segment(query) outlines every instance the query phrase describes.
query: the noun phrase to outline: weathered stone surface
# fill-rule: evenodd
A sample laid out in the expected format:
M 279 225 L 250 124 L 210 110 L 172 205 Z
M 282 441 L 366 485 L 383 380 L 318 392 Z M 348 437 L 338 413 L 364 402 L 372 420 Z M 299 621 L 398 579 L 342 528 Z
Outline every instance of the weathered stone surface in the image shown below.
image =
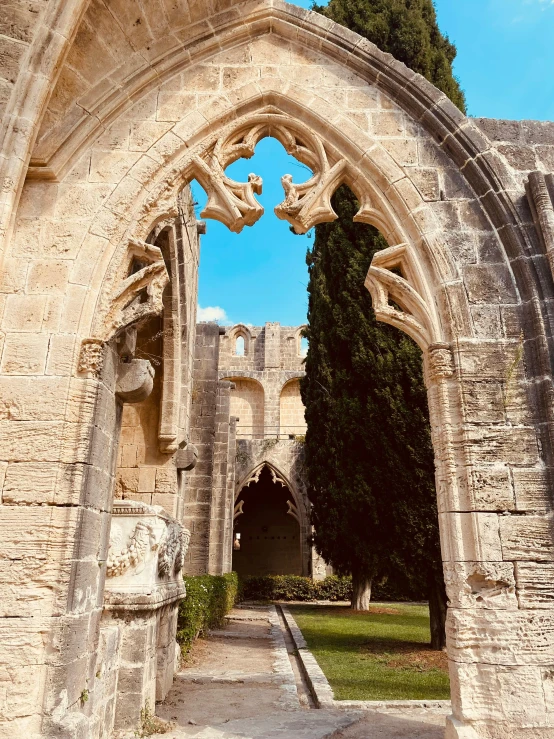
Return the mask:
M 514 510 L 516 506 L 513 487 L 509 467 L 473 468 L 471 478 L 471 492 L 475 506 L 478 510 L 509 511 Z
M 554 626 L 554 612 L 541 610 L 531 611 L 472 609 L 451 608 L 449 612 L 447 622 L 447 634 L 451 660 L 461 663 L 485 663 L 491 665 L 539 665 L 548 666 L 553 664 L 554 643 L 552 637 Z
M 517 587 L 517 596 L 521 608 L 552 608 L 554 603 L 554 565 L 550 564 L 538 564 L 534 562 L 516 562 L 515 568 Z
M 549 509 L 551 506 L 551 494 L 546 471 L 542 468 L 532 469 L 524 469 L 515 467 L 512 471 L 512 475 L 514 483 L 514 491 L 518 510 L 527 511 L 540 511 Z
M 519 720 L 526 724 L 541 723 L 545 721 L 547 711 L 543 686 L 543 673 L 540 667 L 509 667 L 503 666 L 466 664 L 451 662 L 450 667 L 452 693 L 460 699 L 461 715 L 465 720 L 486 719 L 496 722 Z
M 538 562 L 545 562 L 554 561 L 554 540 L 552 534 L 552 521 L 549 517 L 528 515 L 529 516 L 500 516 L 500 535 L 504 557 L 508 560 L 526 560 Z
M 444 567 L 446 587 L 450 605 L 454 608 L 482 608 L 508 610 L 516 610 L 518 606 L 518 601 L 516 597 L 516 583 L 514 575 L 514 567 L 513 563 L 495 562 L 477 562 L 455 563 L 447 562 Z

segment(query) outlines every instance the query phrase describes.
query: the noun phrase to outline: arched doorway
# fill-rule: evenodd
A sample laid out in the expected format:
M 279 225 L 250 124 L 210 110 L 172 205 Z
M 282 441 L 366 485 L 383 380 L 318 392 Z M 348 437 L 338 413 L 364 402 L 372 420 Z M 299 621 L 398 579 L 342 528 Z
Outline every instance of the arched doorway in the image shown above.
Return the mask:
M 293 495 L 283 479 L 266 465 L 260 469 L 251 482 L 243 487 L 238 496 L 235 507 L 233 557 L 233 568 L 241 577 L 267 575 L 302 575 L 301 546 L 301 528 Z

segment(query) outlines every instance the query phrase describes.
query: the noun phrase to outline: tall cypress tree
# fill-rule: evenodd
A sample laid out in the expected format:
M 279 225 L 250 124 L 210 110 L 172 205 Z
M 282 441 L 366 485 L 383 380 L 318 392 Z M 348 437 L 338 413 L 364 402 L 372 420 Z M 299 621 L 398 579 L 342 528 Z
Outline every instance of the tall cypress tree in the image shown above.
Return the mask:
M 440 554 L 433 457 L 420 350 L 409 337 L 392 327 L 376 321 L 364 279 L 375 251 L 388 246 L 375 227 L 352 223 L 359 206 L 350 190 L 342 186 L 332 199 L 338 221 L 318 226 L 313 249 L 307 255 L 309 270 L 308 352 L 302 390 L 308 426 L 306 441 L 306 467 L 317 549 L 340 573 L 352 572 L 354 588 L 353 607 L 366 607 L 373 578 L 388 577 L 403 582 L 407 590 L 428 589 L 431 617 L 432 646 L 440 649 L 444 644 L 445 595 Z M 439 31 L 432 0 L 330 0 L 329 6 L 314 9 L 362 35 L 435 84 L 461 109 L 465 109 L 464 96 L 451 71 L 456 49 Z

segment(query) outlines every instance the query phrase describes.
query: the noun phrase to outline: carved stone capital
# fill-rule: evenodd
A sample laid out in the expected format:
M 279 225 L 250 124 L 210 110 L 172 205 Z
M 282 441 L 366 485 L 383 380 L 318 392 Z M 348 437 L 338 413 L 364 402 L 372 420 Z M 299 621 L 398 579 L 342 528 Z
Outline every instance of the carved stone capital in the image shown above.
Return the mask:
M 105 343 L 99 339 L 90 338 L 82 341 L 78 364 L 78 372 L 94 376 L 98 376 L 102 370 L 104 358 Z
M 429 346 L 429 372 L 431 379 L 446 378 L 451 378 L 454 374 L 454 365 L 452 352 L 448 344 L 436 343 Z

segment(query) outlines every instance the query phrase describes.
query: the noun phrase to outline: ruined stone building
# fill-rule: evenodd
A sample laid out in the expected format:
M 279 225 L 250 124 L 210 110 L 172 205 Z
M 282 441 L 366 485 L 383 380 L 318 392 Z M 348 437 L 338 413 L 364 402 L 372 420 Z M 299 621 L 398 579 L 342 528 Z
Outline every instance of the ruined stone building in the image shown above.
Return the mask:
M 303 474 L 303 444 L 306 428 L 298 378 L 304 375 L 302 327 L 282 327 L 277 323 L 268 323 L 263 327 L 234 326 L 224 329 L 212 323 L 200 323 L 197 328 L 195 364 L 193 383 L 190 439 L 198 456 L 198 463 L 186 480 L 184 523 L 192 535 L 184 570 L 189 574 L 222 573 L 235 569 L 240 575 L 289 574 L 325 576 L 325 566 L 309 545 L 309 506 Z
M 3 4 L 0 16 L 0 610 L 0 737 L 97 739 L 136 722 L 140 708 L 165 695 L 175 667 L 175 608 L 183 595 L 181 566 L 227 568 L 234 536 L 226 518 L 238 486 L 264 462 L 258 483 L 275 473 L 295 492 L 295 471 L 261 451 L 269 425 L 296 431 L 294 385 L 276 395 L 263 373 L 281 373 L 266 326 L 264 342 L 245 331 L 246 359 L 232 354 L 233 336 L 206 336 L 195 346 L 198 231 L 187 184 L 195 178 L 209 195 L 202 217 L 217 219 L 238 233 L 264 213 L 256 197 L 264 184 L 254 173 L 240 183 L 224 174 L 230 162 L 252 155 L 261 137 L 273 136 L 314 174 L 305 184 L 283 171 L 284 198 L 275 211 L 300 233 L 335 217 L 329 202 L 338 185 L 347 184 L 361 203 L 355 220 L 378 227 L 390 246 L 375 256 L 366 279 L 377 317 L 407 332 L 422 348 L 434 444 L 442 552 L 449 602 L 447 641 L 452 693 L 447 739 L 542 739 L 554 735 L 554 543 L 552 534 L 554 442 L 554 315 L 554 124 L 466 118 L 438 89 L 375 46 L 327 19 L 276 0 L 38 0 Z M 211 451 L 194 385 L 195 364 L 199 364 L 217 412 Z M 230 365 L 210 379 L 215 339 L 228 351 Z M 244 431 L 233 442 L 232 403 Z M 241 489 L 245 523 L 253 483 Z M 195 536 L 188 561 L 186 520 Z M 263 422 L 257 383 L 264 388 Z M 245 464 L 233 472 L 237 452 Z M 290 343 L 282 328 L 281 351 Z M 300 514 L 299 496 L 289 498 Z

